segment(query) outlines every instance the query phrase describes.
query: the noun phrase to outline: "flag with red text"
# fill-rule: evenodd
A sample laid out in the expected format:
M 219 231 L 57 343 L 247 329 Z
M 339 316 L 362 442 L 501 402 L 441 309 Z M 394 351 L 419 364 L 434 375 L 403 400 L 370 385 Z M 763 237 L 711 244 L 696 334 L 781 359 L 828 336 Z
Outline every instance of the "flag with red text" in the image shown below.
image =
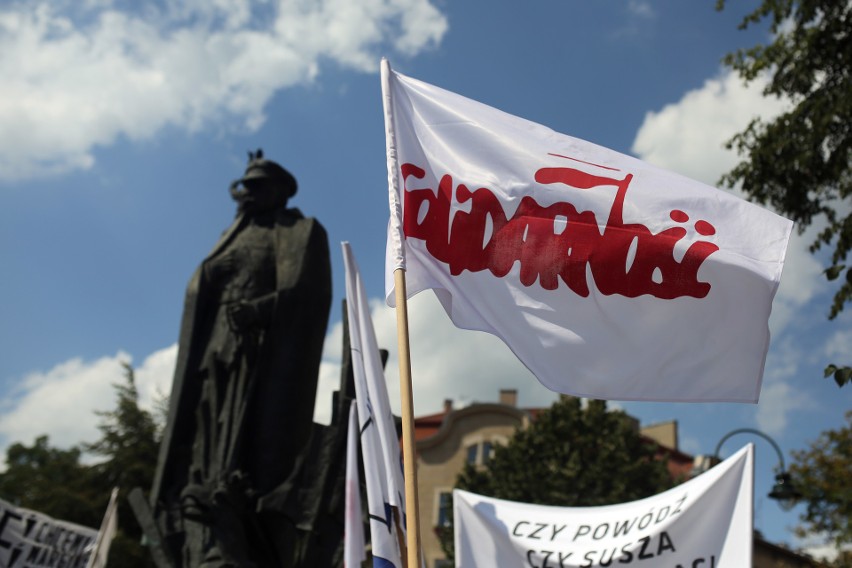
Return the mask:
M 792 222 L 723 191 L 610 150 L 563 134 L 395 72 L 382 61 L 391 215 L 388 233 L 386 288 L 388 305 L 395 305 L 393 271 L 404 267 L 408 296 L 432 288 L 453 322 L 460 328 L 487 331 L 501 338 L 538 379 L 553 391 L 595 398 L 625 400 L 757 402 L 769 341 L 768 319 L 780 279 Z

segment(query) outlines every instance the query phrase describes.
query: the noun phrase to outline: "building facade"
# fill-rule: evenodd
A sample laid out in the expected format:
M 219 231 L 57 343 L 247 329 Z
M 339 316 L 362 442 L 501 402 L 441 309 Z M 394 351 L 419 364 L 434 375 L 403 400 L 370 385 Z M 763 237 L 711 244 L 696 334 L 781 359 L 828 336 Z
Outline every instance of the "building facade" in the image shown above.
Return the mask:
M 538 408 L 521 409 L 517 405 L 517 391 L 501 389 L 498 403 L 477 403 L 458 409 L 453 408 L 452 401 L 446 399 L 442 412 L 415 419 L 415 437 L 418 461 L 418 487 L 420 532 L 421 544 L 427 568 L 447 568 L 452 566 L 441 547 L 438 533 L 446 529 L 451 505 L 451 495 L 457 477 L 467 463 L 483 466 L 489 460 L 495 446 L 506 443 L 517 429 L 526 427 L 542 409 Z M 695 459 L 678 448 L 677 422 L 673 421 L 641 427 L 634 419 L 636 428 L 643 437 L 656 445 L 658 458 L 667 460 L 669 472 L 675 481 L 687 480 L 692 472 Z M 787 568 L 816 567 L 822 565 L 809 558 L 768 542 L 755 535 L 753 568 Z

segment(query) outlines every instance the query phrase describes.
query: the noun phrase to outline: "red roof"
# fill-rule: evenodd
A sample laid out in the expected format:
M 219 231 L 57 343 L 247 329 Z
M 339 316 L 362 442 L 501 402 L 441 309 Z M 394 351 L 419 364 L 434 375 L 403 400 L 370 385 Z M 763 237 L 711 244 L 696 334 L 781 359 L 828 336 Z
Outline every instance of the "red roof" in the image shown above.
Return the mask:
M 427 438 L 437 433 L 447 414 L 449 414 L 445 412 L 415 418 L 414 425 L 415 441 Z

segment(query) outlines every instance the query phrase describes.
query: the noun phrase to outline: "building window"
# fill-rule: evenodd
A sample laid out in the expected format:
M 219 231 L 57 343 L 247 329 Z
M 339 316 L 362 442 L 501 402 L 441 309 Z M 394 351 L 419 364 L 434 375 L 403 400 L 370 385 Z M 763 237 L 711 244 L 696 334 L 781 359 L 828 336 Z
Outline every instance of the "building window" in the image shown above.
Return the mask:
M 493 452 L 493 446 L 492 442 L 487 441 L 482 443 L 482 463 L 483 465 L 487 464 L 492 456 Z
M 477 465 L 478 448 L 478 444 L 474 444 L 467 448 L 467 463 L 473 465 Z
M 480 441 L 467 446 L 466 449 L 466 462 L 471 465 L 476 466 L 482 466 L 487 465 L 493 456 L 497 445 L 505 443 L 505 440 L 498 437 L 487 441 Z
M 452 494 L 449 492 L 442 492 L 439 494 L 437 526 L 440 527 L 448 527 L 450 523 L 450 517 L 452 509 Z

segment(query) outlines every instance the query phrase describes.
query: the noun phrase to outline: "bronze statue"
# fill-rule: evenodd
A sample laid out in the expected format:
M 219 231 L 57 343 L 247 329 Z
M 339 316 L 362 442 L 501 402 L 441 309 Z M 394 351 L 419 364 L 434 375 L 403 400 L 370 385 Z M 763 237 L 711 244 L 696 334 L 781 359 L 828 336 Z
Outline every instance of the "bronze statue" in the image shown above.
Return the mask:
M 340 435 L 312 423 L 320 358 L 330 309 L 331 283 L 328 238 L 320 223 L 286 206 L 298 187 L 293 175 L 258 151 L 252 154 L 244 176 L 231 185 L 230 191 L 238 206 L 237 217 L 190 280 L 187 290 L 168 420 L 151 495 L 151 515 L 168 565 L 206 568 L 303 566 L 316 520 L 306 519 L 306 513 L 328 490 L 337 474 L 329 464 L 338 458 L 326 456 L 322 472 L 317 473 L 316 454 Z

